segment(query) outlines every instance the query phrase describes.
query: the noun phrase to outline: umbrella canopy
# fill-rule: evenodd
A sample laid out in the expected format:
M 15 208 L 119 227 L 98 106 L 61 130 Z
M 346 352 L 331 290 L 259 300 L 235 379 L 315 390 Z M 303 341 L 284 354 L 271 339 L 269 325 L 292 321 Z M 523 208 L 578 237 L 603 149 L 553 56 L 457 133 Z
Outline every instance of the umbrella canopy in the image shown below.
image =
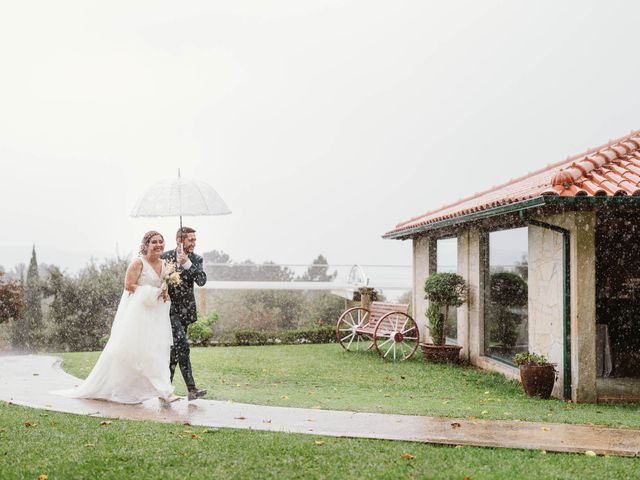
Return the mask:
M 231 212 L 223 200 L 209 184 L 201 181 L 179 177 L 158 182 L 152 186 L 140 197 L 131 213 L 131 217 L 205 216 L 230 214 Z

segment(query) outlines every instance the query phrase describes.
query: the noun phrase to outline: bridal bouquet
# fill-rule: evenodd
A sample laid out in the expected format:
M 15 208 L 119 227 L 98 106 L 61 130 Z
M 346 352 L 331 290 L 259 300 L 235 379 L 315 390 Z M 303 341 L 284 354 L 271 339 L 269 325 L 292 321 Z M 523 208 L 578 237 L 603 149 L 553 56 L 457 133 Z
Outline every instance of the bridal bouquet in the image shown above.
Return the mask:
M 180 272 L 178 270 L 176 265 L 174 261 L 170 261 L 166 263 L 162 277 L 162 288 L 166 289 L 170 286 L 178 286 L 181 282 Z

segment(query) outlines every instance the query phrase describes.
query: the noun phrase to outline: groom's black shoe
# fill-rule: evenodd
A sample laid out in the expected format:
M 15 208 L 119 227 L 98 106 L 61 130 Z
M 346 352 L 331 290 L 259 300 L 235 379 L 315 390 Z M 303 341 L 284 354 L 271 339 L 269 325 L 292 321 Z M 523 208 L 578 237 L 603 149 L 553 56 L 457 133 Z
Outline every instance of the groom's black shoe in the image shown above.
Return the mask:
M 188 391 L 188 400 L 191 401 L 195 400 L 204 396 L 207 394 L 207 390 L 200 390 L 196 388 Z

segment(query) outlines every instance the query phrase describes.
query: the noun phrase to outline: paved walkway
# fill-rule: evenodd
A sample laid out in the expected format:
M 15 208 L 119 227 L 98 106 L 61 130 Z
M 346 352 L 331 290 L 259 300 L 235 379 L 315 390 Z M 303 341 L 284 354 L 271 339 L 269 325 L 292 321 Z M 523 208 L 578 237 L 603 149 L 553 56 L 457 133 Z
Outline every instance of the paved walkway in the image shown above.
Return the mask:
M 596 453 L 627 456 L 640 456 L 640 429 L 621 429 L 583 425 L 506 421 L 476 420 L 309 409 L 262 406 L 220 401 L 200 400 L 193 402 L 179 401 L 162 408 L 156 399 L 139 405 L 122 405 L 103 401 L 70 399 L 50 394 L 50 390 L 74 387 L 80 380 L 62 371 L 60 359 L 52 356 L 23 356 L 0 356 L 0 399 L 21 405 L 63 412 L 101 417 L 179 423 L 189 422 L 193 425 L 302 433 L 342 437 L 358 437 L 457 445 L 530 449 L 564 452 L 581 452 L 592 451 Z

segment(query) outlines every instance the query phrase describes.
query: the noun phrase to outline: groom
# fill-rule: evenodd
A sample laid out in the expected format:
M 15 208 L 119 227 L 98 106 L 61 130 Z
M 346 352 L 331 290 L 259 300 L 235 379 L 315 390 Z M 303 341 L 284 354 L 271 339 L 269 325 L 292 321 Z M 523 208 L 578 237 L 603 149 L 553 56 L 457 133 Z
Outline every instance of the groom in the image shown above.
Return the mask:
M 187 327 L 196 321 L 196 304 L 193 287 L 194 281 L 198 286 L 203 286 L 207 280 L 206 274 L 203 269 L 203 261 L 202 257 L 194 253 L 196 242 L 195 230 L 188 227 L 182 227 L 177 231 L 176 238 L 177 248 L 166 252 L 161 257 L 166 260 L 175 262 L 181 278 L 180 284 L 168 287 L 168 291 L 171 302 L 170 311 L 170 316 L 173 335 L 173 345 L 171 349 L 170 362 L 171 381 L 173 381 L 176 365 L 179 364 L 181 372 L 188 390 L 188 400 L 191 401 L 206 395 L 206 390 L 197 389 L 193 377 L 190 358 L 190 349 L 187 337 Z

